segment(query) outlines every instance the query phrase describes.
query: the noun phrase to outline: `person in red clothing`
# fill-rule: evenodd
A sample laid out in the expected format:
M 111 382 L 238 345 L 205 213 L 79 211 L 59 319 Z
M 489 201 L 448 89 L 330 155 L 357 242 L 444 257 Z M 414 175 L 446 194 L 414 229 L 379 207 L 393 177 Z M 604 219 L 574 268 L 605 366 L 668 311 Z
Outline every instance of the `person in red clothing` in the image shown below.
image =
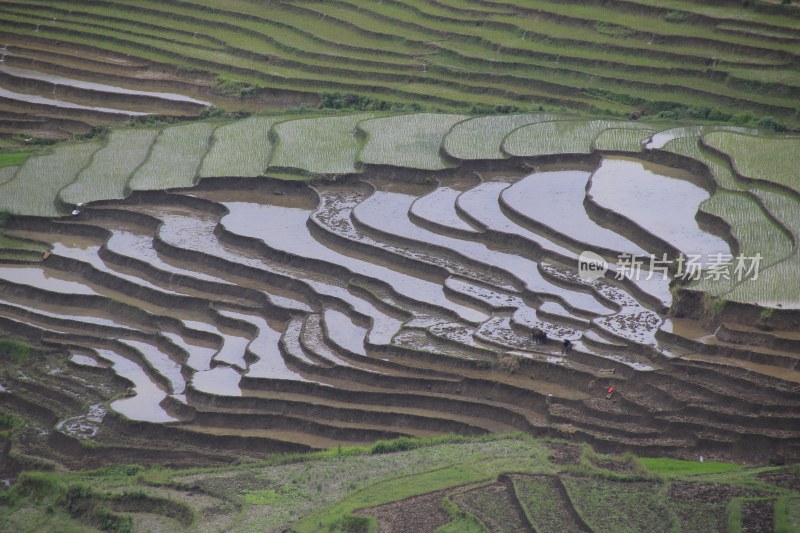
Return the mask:
M 606 399 L 611 399 L 612 396 L 614 392 L 614 385 L 610 386 L 607 392 L 607 394 Z

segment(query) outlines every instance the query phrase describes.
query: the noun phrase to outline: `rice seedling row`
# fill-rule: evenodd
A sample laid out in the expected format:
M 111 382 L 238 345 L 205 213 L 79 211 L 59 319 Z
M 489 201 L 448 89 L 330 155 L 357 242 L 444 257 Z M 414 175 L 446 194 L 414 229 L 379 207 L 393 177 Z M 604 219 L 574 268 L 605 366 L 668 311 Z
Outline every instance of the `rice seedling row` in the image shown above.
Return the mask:
M 279 168 L 292 168 L 320 174 L 340 174 L 357 172 L 356 158 L 362 143 L 356 133 L 359 122 L 375 117 L 370 112 L 348 116 L 292 120 L 277 124 L 273 129 L 277 143 L 269 166 Z
M 508 156 L 499 149 L 503 139 L 512 131 L 522 126 L 533 123 L 555 120 L 556 116 L 551 114 L 535 113 L 533 114 L 524 114 L 493 116 L 474 118 L 455 125 L 446 135 L 442 146 L 445 152 L 455 158 L 466 160 L 489 159 L 502 159 Z
M 595 150 L 610 151 L 639 152 L 644 149 L 643 143 L 649 139 L 657 131 L 650 129 L 644 129 L 640 130 L 620 128 L 609 128 L 599 133 L 592 143 Z
M 154 140 L 158 134 L 158 130 L 140 129 L 127 129 L 112 132 L 106 145 L 94 153 L 88 166 L 78 174 L 77 179 L 59 192 L 62 201 L 68 204 L 77 204 L 106 199 L 121 199 L 128 195 L 127 184 L 131 176 L 146 159 Z
M 247 119 L 220 126 L 214 132 L 211 146 L 204 158 L 199 173 L 199 177 L 223 177 L 228 176 L 255 177 L 263 174 L 269 163 L 273 148 L 270 138 L 270 131 L 277 119 L 270 117 L 252 117 Z
M 740 175 L 754 179 L 779 184 L 800 193 L 800 141 L 794 137 L 782 138 L 757 137 L 731 132 L 720 132 L 710 132 L 703 136 L 703 143 L 726 154 L 730 157 Z
M 421 113 L 373 119 L 362 122 L 359 127 L 367 136 L 366 143 L 357 157 L 362 163 L 432 170 L 446 168 L 451 165 L 440 156 L 440 147 L 447 132 L 456 124 L 470 117 L 463 115 L 453 115 Z
M 148 158 L 131 177 L 128 186 L 132 190 L 155 190 L 179 187 L 190 187 L 196 183 L 197 170 L 208 148 L 209 140 L 214 128 L 211 124 L 202 122 L 180 126 L 176 126 L 163 130 L 156 139 Z
M 513 156 L 537 156 L 559 154 L 568 154 L 591 153 L 593 140 L 601 132 L 610 128 L 644 130 L 649 130 L 648 125 L 636 122 L 624 122 L 600 120 L 593 121 L 566 120 L 545 122 L 522 127 L 510 133 L 503 142 L 502 150 Z
M 88 164 L 92 155 L 102 146 L 96 142 L 87 142 L 58 146 L 52 154 L 30 158 L 19 169 L 13 179 L 0 186 L 0 211 L 8 211 L 12 213 L 47 217 L 60 216 L 66 213 L 57 207 L 55 201 L 58 191 L 72 182 L 80 171 Z

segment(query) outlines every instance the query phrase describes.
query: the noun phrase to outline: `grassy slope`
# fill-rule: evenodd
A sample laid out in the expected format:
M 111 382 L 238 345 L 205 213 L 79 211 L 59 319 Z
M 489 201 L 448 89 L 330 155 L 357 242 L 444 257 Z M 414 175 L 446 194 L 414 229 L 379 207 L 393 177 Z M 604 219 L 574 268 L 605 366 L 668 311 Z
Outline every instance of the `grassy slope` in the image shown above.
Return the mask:
M 93 472 L 24 474 L 12 490 L 0 492 L 0 525 L 0 530 L 35 531 L 85 531 L 87 526 L 102 527 L 103 520 L 112 525 L 109 529 L 124 530 L 129 522 L 126 512 L 134 509 L 133 501 L 147 502 L 150 515 L 131 515 L 136 523 L 173 530 L 222 528 L 227 531 L 276 531 L 293 522 L 293 531 L 316 531 L 333 529 L 354 510 L 469 483 L 492 481 L 505 472 L 563 475 L 567 486 L 592 495 L 584 518 L 592 525 L 593 516 L 603 516 L 606 500 L 629 493 L 648 503 L 663 517 L 672 520 L 671 502 L 663 495 L 670 481 L 710 482 L 741 487 L 780 499 L 776 519 L 789 527 L 799 527 L 795 503 L 800 494 L 763 483 L 756 475 L 777 468 L 749 468 L 734 464 L 625 457 L 615 459 L 634 467 L 627 475 L 602 469 L 592 463 L 609 459 L 584 447 L 581 466 L 560 466 L 550 462 L 545 442 L 519 435 L 472 438 L 442 437 L 431 441 L 406 439 L 377 443 L 370 448 L 347 448 L 300 456 L 277 456 L 269 461 L 233 467 L 197 470 L 143 469 L 139 467 L 115 467 Z M 480 530 L 474 519 L 451 508 L 455 520 L 444 530 Z M 613 482 L 616 492 L 604 495 L 603 488 Z

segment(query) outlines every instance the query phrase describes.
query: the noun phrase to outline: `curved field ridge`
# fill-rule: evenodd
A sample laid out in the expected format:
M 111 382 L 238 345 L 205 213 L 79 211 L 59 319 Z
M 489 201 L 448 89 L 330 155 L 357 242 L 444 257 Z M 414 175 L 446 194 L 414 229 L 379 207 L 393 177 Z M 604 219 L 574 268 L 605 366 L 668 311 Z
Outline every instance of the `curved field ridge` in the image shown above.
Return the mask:
M 292 120 L 278 124 L 273 128 L 277 141 L 269 167 L 299 169 L 318 174 L 344 174 L 357 172 L 356 163 L 356 156 L 362 144 L 356 134 L 356 128 L 360 122 L 371 118 L 375 115 L 366 113 L 349 116 Z M 404 151 L 404 147 L 397 147 L 400 152 Z
M 796 138 L 782 138 L 758 137 L 730 132 L 719 131 L 706 134 L 702 139 L 705 144 L 727 155 L 731 160 L 737 172 L 744 177 L 779 184 L 800 193 L 800 141 Z
M 551 121 L 557 119 L 556 115 L 541 113 L 527 114 L 492 116 L 475 118 L 455 125 L 445 137 L 442 145 L 445 152 L 452 157 L 465 160 L 500 159 L 509 157 L 499 149 L 503 140 L 511 131 L 525 125 L 540 122 Z
M 19 169 L 13 178 L 0 186 L 0 209 L 16 214 L 50 217 L 64 215 L 63 211 L 58 209 L 55 202 L 59 190 L 73 182 L 78 174 L 90 161 L 91 156 L 100 148 L 100 143 L 92 142 L 88 143 L 63 145 L 56 148 L 52 154 L 43 156 L 29 158 Z
M 467 115 L 422 114 L 404 115 L 369 120 L 361 123 L 359 127 L 366 133 L 367 141 L 358 156 L 359 161 L 366 164 L 385 165 L 408 168 L 431 170 L 443 169 L 453 165 L 441 157 L 440 150 L 444 136 L 456 124 L 469 118 Z
M 241 1 L 222 5 L 206 0 L 160 2 L 121 0 L 107 3 L 21 2 L 3 4 L 0 30 L 10 55 L 9 67 L 41 69 L 51 75 L 65 75 L 63 56 L 68 57 L 77 78 L 103 82 L 110 71 L 122 87 L 136 88 L 142 64 L 192 67 L 188 79 L 201 70 L 205 79 L 218 77 L 227 91 L 281 96 L 295 103 L 316 103 L 321 93 L 368 97 L 380 104 L 423 104 L 456 112 L 471 108 L 522 109 L 563 108 L 596 114 L 611 112 L 623 117 L 635 112 L 731 117 L 742 112 L 758 118 L 772 116 L 792 126 L 797 125 L 796 106 L 800 85 L 796 72 L 798 30 L 796 11 L 791 6 L 739 5 L 700 6 L 689 3 L 662 5 L 618 2 L 602 6 L 569 6 L 546 0 L 431 5 L 413 0 L 379 3 L 350 0 L 332 3 L 318 0 L 270 5 Z M 171 90 L 176 76 L 159 77 Z M 90 62 L 86 56 L 119 60 Z
M 210 148 L 204 158 L 199 173 L 200 178 L 233 176 L 242 177 L 255 177 L 262 176 L 269 163 L 272 153 L 273 146 L 269 137 L 271 129 L 276 119 L 269 117 L 253 117 L 218 127 L 214 132 Z
M 68 204 L 77 204 L 106 199 L 122 199 L 130 192 L 127 186 L 129 178 L 146 159 L 152 144 L 158 133 L 158 130 L 120 130 L 112 132 L 106 145 L 95 153 L 90 164 L 77 176 L 76 180 L 60 192 L 61 200 Z
M 193 124 L 168 128 L 162 131 L 156 139 L 147 160 L 130 178 L 129 186 L 130 190 L 154 190 L 178 187 L 189 187 L 195 184 L 197 170 L 208 149 L 209 139 L 214 128 L 208 123 L 201 122 Z
M 5 229 L 9 236 L 51 249 L 44 261 L 11 263 L 0 267 L 0 329 L 44 342 L 67 368 L 51 374 L 51 364 L 2 367 L 0 381 L 19 401 L 4 403 L 4 408 L 30 410 L 42 431 L 87 415 L 95 404 L 107 406 L 105 429 L 89 437 L 78 429 L 59 431 L 53 439 L 92 439 L 101 446 L 141 446 L 163 457 L 237 452 L 254 458 L 275 451 L 305 451 L 404 436 L 424 438 L 450 432 L 464 435 L 516 431 L 564 436 L 589 442 L 601 449 L 681 453 L 701 447 L 710 454 L 752 457 L 751 439 L 759 439 L 757 454 L 799 457 L 797 421 L 800 348 L 793 332 L 776 330 L 756 336 L 740 335 L 734 325 L 716 333 L 699 328 L 695 320 L 667 318 L 667 310 L 633 282 L 605 278 L 587 282 L 578 276 L 575 241 L 601 229 L 604 247 L 628 249 L 627 224 L 609 216 L 599 227 L 584 194 L 588 171 L 540 170 L 533 173 L 512 159 L 480 180 L 468 173 L 430 172 L 412 184 L 396 179 L 397 168 L 369 167 L 360 175 L 311 185 L 264 179 L 208 179 L 188 191 L 138 191 L 125 200 L 84 206 L 80 217 L 70 220 L 26 219 Z M 524 209 L 539 192 L 537 180 L 552 194 L 567 194 L 560 211 L 587 210 L 573 226 L 539 210 Z M 34 438 L 30 454 L 53 455 L 70 464 L 81 459 L 85 446 L 57 447 Z M 647 162 L 648 180 L 673 180 L 671 168 Z M 32 372 L 47 390 L 69 389 L 71 394 L 41 396 L 28 378 Z M 652 252 L 659 244 L 653 239 L 641 239 L 642 252 Z M 508 502 L 509 488 L 485 496 Z M 471 500 L 477 513 L 491 512 L 479 500 Z M 612 402 L 604 397 L 612 384 L 618 391 Z M 618 156 L 605 164 L 635 164 Z M 573 341 L 569 354 L 561 349 L 564 338 Z M 526 519 L 519 514 L 502 519 L 511 523 Z M 432 196 L 447 205 L 416 200 Z
M 573 120 L 546 122 L 524 126 L 510 133 L 503 142 L 502 150 L 513 156 L 538 156 L 564 154 L 587 154 L 592 152 L 593 143 L 598 134 L 612 128 L 619 130 L 645 130 L 642 134 L 642 140 L 648 137 L 649 125 L 633 122 L 625 122 L 602 120 L 589 121 Z M 603 142 L 612 142 L 613 138 Z M 624 144 L 622 148 L 614 148 L 624 150 Z M 608 133 L 602 137 L 607 138 Z
M 626 192 L 641 192 L 641 198 L 617 199 L 618 207 L 589 199 L 594 208 L 589 216 L 562 217 L 546 202 L 549 216 L 528 223 L 547 234 L 554 231 L 574 248 L 570 251 L 549 240 L 538 243 L 562 258 L 574 258 L 575 247 L 596 250 L 610 257 L 636 248 L 617 240 L 587 239 L 576 223 L 600 236 L 607 217 L 626 217 L 624 210 L 632 210 L 629 220 L 639 220 L 625 239 L 658 239 L 661 251 L 714 254 L 730 251 L 751 257 L 761 254 L 760 270 L 778 269 L 760 279 L 750 275 L 744 288 L 740 280 L 704 278 L 686 287 L 738 302 L 797 308 L 800 294 L 775 288 L 776 273 L 794 272 L 798 260 L 797 197 L 788 191 L 777 193 L 768 184 L 791 187 L 795 138 L 761 138 L 742 128 L 708 131 L 716 126 L 690 126 L 660 130 L 640 122 L 557 120 L 545 113 L 479 117 L 424 113 L 373 118 L 372 113 L 281 121 L 280 117 L 255 117 L 226 124 L 201 122 L 155 130 L 115 130 L 106 145 L 89 160 L 63 164 L 48 155 L 31 157 L 18 171 L 4 170 L 7 209 L 15 213 L 54 216 L 68 212 L 68 205 L 122 197 L 137 189 L 153 190 L 193 186 L 200 178 L 272 176 L 289 180 L 305 180 L 315 176 L 353 174 L 363 172 L 365 163 L 418 170 L 439 170 L 465 163 L 453 156 L 499 158 L 499 146 L 508 152 L 526 157 L 591 154 L 680 154 L 706 167 L 718 188 L 716 194 L 699 196 L 700 227 L 710 223 L 728 244 L 694 229 L 695 237 L 648 227 L 648 202 L 663 203 L 664 198 L 651 189 L 662 181 L 627 181 Z M 490 181 L 462 195 L 464 185 L 442 188 L 410 210 L 415 220 L 435 226 L 440 222 L 454 223 L 453 230 L 470 232 L 475 223 L 526 239 L 525 229 L 493 219 L 498 195 L 508 184 Z M 759 179 L 739 176 L 724 155 L 757 169 L 760 161 L 751 154 L 760 145 L 768 147 L 769 163 Z M 40 191 L 33 200 L 20 192 L 31 178 Z M 469 199 L 482 208 L 465 217 L 459 207 Z M 662 302 L 671 300 L 665 288 L 654 288 L 643 282 L 642 289 L 659 294 Z M 51 179 L 31 177 L 31 169 L 44 164 Z M 748 144 L 740 150 L 752 155 L 739 155 L 735 143 L 742 138 Z M 429 205 L 440 197 L 447 205 L 433 211 Z M 76 144 L 64 153 L 95 150 Z M 506 205 L 512 217 L 525 218 L 524 214 Z M 718 150 L 703 142 L 728 142 Z M 683 211 L 687 220 L 694 217 L 695 207 Z M 675 209 L 682 209 L 682 202 L 672 198 Z

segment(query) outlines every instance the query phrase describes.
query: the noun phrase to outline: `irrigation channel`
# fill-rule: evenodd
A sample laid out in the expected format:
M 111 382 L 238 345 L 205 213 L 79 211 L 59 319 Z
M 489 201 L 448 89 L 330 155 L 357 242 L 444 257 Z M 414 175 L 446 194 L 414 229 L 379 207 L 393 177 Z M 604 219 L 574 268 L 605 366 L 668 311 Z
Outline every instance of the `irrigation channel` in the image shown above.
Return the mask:
M 302 451 L 400 436 L 517 431 L 585 440 L 600 450 L 693 456 L 698 452 L 758 461 L 775 456 L 800 459 L 800 336 L 795 332 L 749 330 L 731 323 L 707 332 L 694 320 L 667 315 L 672 301 L 667 279 L 645 272 L 638 281 L 609 275 L 587 282 L 577 275 L 577 256 L 586 249 L 613 261 L 623 252 L 643 259 L 667 246 L 687 252 L 730 253 L 728 241 L 700 226 L 694 215 L 708 195 L 686 171 L 630 158 L 610 156 L 600 159 L 526 166 L 520 159 L 471 164 L 437 173 L 372 167 L 359 176 L 312 184 L 264 179 L 204 179 L 196 188 L 132 193 L 126 200 L 94 202 L 74 218 L 17 218 L 8 235 L 45 242 L 53 248 L 44 262 L 0 264 L 0 327 L 39 340 L 70 361 L 3 376 L 0 403 L 42 421 L 49 444 L 58 444 L 62 461 L 83 453 L 76 441 L 89 438 L 125 453 L 133 448 L 155 460 L 194 454 L 215 463 L 213 454 L 232 450 L 255 456 L 274 451 Z M 534 328 L 547 333 L 546 343 L 534 342 Z M 564 339 L 573 343 L 568 355 L 562 352 Z

